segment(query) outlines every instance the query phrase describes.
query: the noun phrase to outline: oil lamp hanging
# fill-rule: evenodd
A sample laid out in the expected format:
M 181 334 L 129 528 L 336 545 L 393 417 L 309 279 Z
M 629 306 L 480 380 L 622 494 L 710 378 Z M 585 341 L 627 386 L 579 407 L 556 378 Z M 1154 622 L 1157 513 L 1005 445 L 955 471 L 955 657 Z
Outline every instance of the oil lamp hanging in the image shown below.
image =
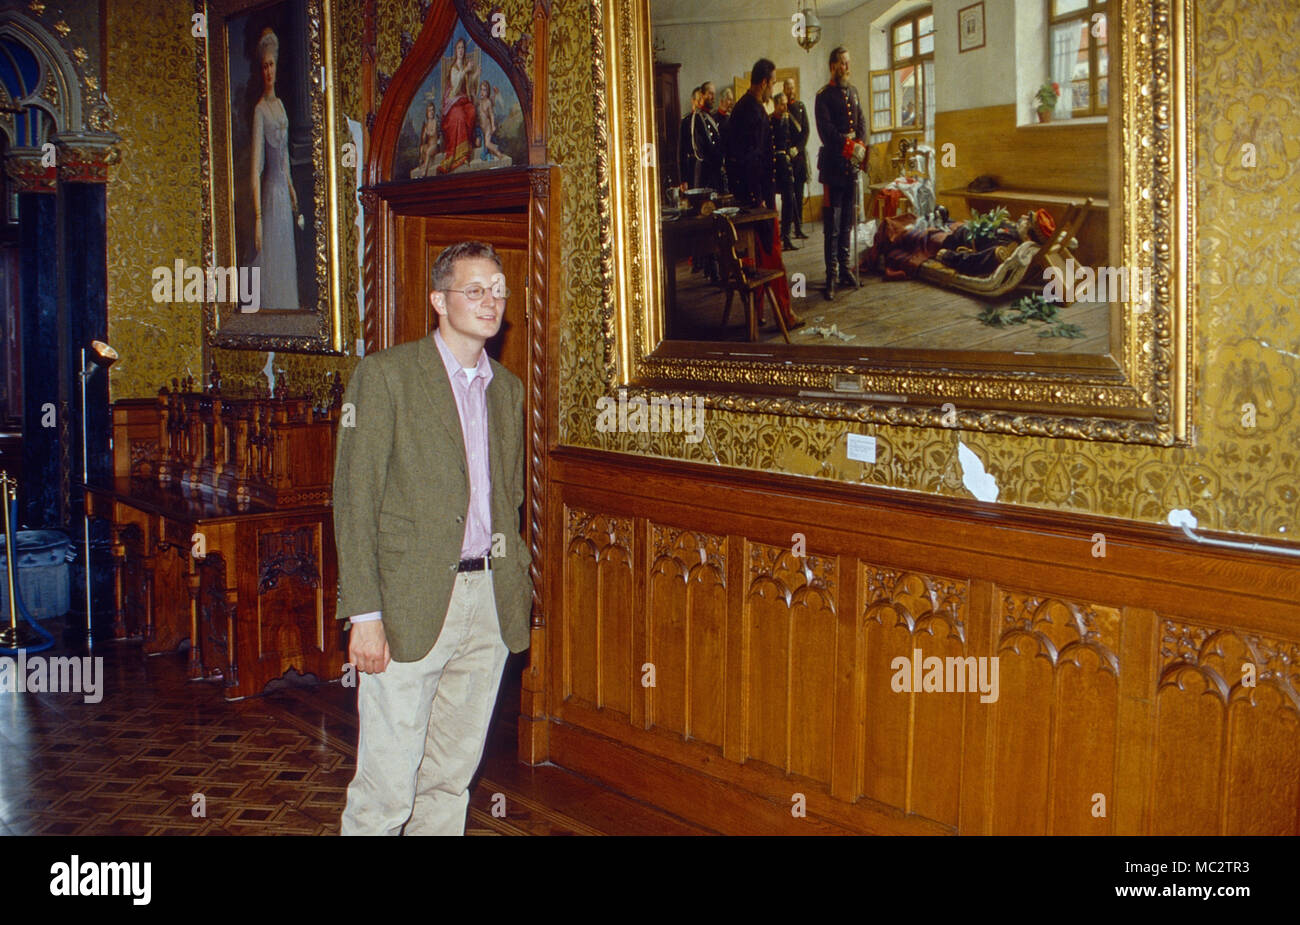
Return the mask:
M 797 44 L 807 52 L 811 50 L 820 40 L 821 29 L 816 0 L 811 3 L 803 2 L 792 16 L 793 30 Z

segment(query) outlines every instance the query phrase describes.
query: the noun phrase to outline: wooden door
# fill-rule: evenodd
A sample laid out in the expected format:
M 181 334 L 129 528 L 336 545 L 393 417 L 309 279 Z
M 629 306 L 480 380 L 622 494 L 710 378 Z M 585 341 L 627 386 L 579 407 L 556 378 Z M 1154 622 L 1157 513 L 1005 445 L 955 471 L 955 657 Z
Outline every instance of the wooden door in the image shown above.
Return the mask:
M 681 115 L 678 85 L 678 72 L 681 64 L 655 63 L 655 103 L 656 133 L 659 146 L 659 179 L 662 186 L 676 186 L 680 181 L 679 175 L 678 152 Z
M 487 215 L 395 215 L 393 344 L 415 340 L 432 332 L 437 325 L 437 316 L 429 300 L 432 267 L 445 247 L 464 240 L 481 240 L 492 244 L 502 261 L 510 295 L 501 332 L 487 344 L 488 354 L 527 383 L 528 332 L 526 322 L 528 263 L 527 241 L 528 225 L 526 213 Z
M 491 242 L 501 257 L 510 293 L 503 332 L 488 345 L 489 353 L 524 383 L 527 444 L 525 498 L 521 531 L 533 555 L 533 650 L 523 684 L 523 704 L 520 720 L 520 756 L 533 763 L 547 760 L 547 749 L 540 666 L 545 663 L 543 602 L 546 598 L 542 525 L 549 454 L 556 445 L 558 386 L 549 372 L 556 352 L 558 305 L 551 295 L 559 292 L 560 212 L 561 188 L 557 166 L 470 172 L 421 182 L 386 183 L 363 191 L 366 219 L 367 256 L 363 274 L 368 309 L 363 326 L 367 353 L 425 336 L 437 325 L 428 294 L 430 270 L 444 247 L 461 240 L 474 239 Z M 372 166 L 389 162 L 383 150 L 371 154 Z

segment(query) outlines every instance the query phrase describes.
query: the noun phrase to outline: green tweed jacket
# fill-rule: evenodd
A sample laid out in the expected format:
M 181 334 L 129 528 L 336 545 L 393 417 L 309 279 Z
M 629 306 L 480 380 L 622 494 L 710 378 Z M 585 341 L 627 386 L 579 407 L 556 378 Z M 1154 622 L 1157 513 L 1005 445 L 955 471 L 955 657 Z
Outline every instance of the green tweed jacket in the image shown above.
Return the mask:
M 469 481 L 463 436 L 453 390 L 432 334 L 361 359 L 346 389 L 336 448 L 333 489 L 334 525 L 339 564 L 339 619 L 380 610 L 391 655 L 398 662 L 418 661 L 431 650 L 441 631 L 457 574 L 469 501 Z M 530 554 L 520 535 L 520 509 L 524 499 L 523 385 L 516 376 L 492 360 L 493 377 L 486 390 L 491 486 L 490 505 L 494 548 L 506 554 L 492 559 L 492 577 L 502 639 L 513 653 L 529 647 L 531 597 Z

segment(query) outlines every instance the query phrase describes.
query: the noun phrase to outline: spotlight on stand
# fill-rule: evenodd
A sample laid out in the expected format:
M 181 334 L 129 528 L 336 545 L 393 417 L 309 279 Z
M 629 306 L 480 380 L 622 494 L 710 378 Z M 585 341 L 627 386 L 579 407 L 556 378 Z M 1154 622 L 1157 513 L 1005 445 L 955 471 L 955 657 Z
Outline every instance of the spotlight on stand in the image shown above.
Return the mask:
M 88 379 L 96 371 L 101 368 L 107 368 L 119 359 L 119 353 L 106 343 L 95 339 L 90 345 L 89 355 L 83 347 L 82 354 L 82 359 L 84 366 L 82 374 L 83 378 Z
M 89 483 L 87 435 L 88 431 L 87 412 L 87 382 L 101 368 L 106 369 L 118 360 L 120 354 L 104 341 L 92 340 L 89 347 L 80 349 L 82 369 L 79 374 L 80 382 L 82 454 L 83 472 L 83 535 L 87 644 L 88 649 L 93 647 L 93 632 L 91 616 L 91 571 L 89 525 L 89 511 L 85 509 Z

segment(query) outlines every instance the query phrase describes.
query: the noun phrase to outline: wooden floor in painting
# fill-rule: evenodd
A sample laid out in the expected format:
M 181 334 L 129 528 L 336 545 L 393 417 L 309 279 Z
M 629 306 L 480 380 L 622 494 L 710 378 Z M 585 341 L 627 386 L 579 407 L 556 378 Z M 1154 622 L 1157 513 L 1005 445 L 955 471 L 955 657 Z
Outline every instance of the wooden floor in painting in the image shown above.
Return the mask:
M 1059 320 L 1078 325 L 1085 334 L 1080 338 L 1038 336 L 1047 325 L 1035 322 L 996 328 L 978 320 L 978 313 L 991 302 L 915 280 L 890 281 L 864 273 L 860 290 L 839 289 L 834 301 L 826 301 L 822 293 L 825 277 L 821 223 L 805 223 L 806 240 L 795 240 L 798 250 L 783 252 L 786 274 L 793 282 L 803 275 L 804 295 L 792 297 L 792 307 L 809 325 L 790 334 L 792 344 L 832 344 L 852 350 L 867 347 L 1055 353 L 1105 354 L 1108 350 L 1109 305 L 1102 303 L 1077 303 L 1061 308 Z M 725 295 L 684 261 L 676 267 L 678 314 L 674 339 L 714 341 L 744 341 L 746 318 L 735 300 L 724 331 L 721 325 Z M 760 338 L 764 342 L 782 342 L 781 333 L 768 309 Z M 811 332 L 811 327 L 832 328 L 852 337 L 846 340 Z M 1032 290 L 1026 289 L 1000 301 L 1008 302 Z
M 137 642 L 97 645 L 95 654 L 105 657 L 103 699 L 88 705 L 81 694 L 0 693 L 0 835 L 337 835 L 348 783 L 354 774 L 357 733 L 356 690 L 339 684 L 287 687 L 261 697 L 226 703 L 214 683 L 188 681 L 183 652 L 144 657 Z M 485 758 L 472 788 L 466 835 L 661 835 L 710 834 L 705 830 L 552 765 L 529 767 L 517 762 L 516 737 L 520 678 L 526 656 L 513 656 L 507 666 Z M 505 815 L 492 815 L 497 793 L 504 795 Z M 195 816 L 196 794 L 203 794 L 205 815 Z

